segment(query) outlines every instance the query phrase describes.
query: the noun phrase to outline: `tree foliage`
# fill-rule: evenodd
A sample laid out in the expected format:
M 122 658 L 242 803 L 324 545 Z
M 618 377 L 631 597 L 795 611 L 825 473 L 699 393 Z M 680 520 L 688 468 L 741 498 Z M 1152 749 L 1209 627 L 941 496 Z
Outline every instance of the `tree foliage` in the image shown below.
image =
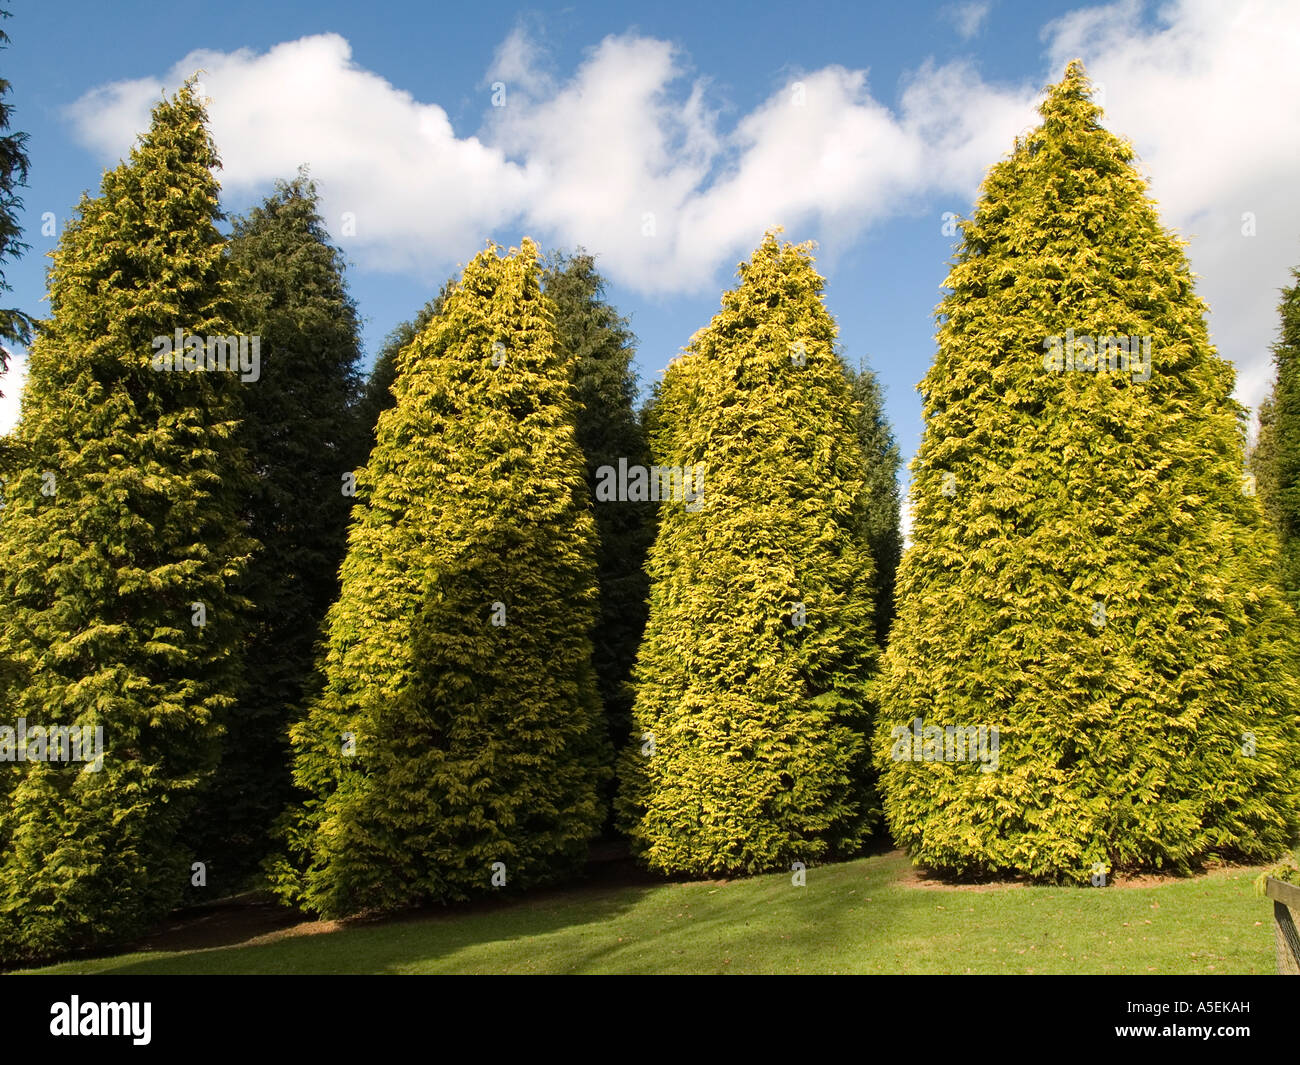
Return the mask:
M 633 738 L 621 757 L 620 817 L 642 859 L 657 870 L 694 875 L 758 872 L 852 853 L 864 842 L 876 815 L 868 769 L 866 686 L 875 663 L 873 565 L 861 534 L 866 495 L 865 460 L 859 440 L 861 412 L 834 346 L 836 333 L 808 247 L 783 244 L 770 232 L 749 262 L 740 266 L 740 286 L 724 295 L 720 312 L 668 369 L 654 411 L 651 445 L 657 466 L 704 471 L 693 500 L 686 492 L 663 504 L 648 565 L 651 582 L 649 623 L 636 668 Z
M 914 541 L 899 567 L 898 613 L 883 666 L 876 751 L 889 826 L 918 862 L 954 871 L 1003 870 L 1078 882 L 1117 868 L 1187 867 L 1213 853 L 1269 857 L 1291 838 L 1297 819 L 1295 631 L 1272 575 L 1273 549 L 1256 500 L 1242 491 L 1244 440 L 1230 365 L 1214 353 L 1181 243 L 1162 228 L 1127 144 L 1103 128 L 1082 64 L 1075 61 L 1039 107 L 1043 122 L 989 171 L 962 239 L 939 310 L 938 353 L 921 386 L 926 428 L 913 468 Z M 999 748 L 963 758 L 959 728 L 997 729 Z M 1126 367 L 1116 347 L 1099 339 L 1114 336 L 1142 338 Z
M 213 893 L 232 890 L 267 855 L 271 825 L 291 799 L 288 729 L 310 691 L 317 641 L 326 611 L 337 595 L 350 501 L 346 476 L 364 461 L 368 428 L 359 424 L 354 408 L 359 390 L 359 327 L 355 305 L 347 293 L 342 252 L 329 244 L 314 185 L 302 171 L 244 217 L 235 219 L 227 251 L 236 284 L 240 330 L 260 339 L 259 377 L 243 385 L 243 442 L 253 460 L 255 479 L 246 505 L 251 533 L 262 546 L 248 574 L 247 594 L 256 605 L 243 652 L 246 674 L 242 696 L 228 719 L 221 770 L 195 818 Z
M 306 795 L 302 810 L 286 824 L 287 856 L 273 869 L 280 895 L 329 916 L 448 900 L 541 884 L 578 869 L 602 817 L 599 795 L 607 759 L 591 662 L 590 629 L 596 607 L 594 527 L 575 430 L 567 366 L 556 345 L 551 308 L 540 289 L 536 246 L 526 241 L 502 259 L 493 246 L 477 256 L 422 334 L 399 352 L 394 407 L 380 415 L 376 447 L 360 476 L 339 600 L 329 612 L 324 692 L 293 732 L 296 782 Z
M 1260 434 L 1252 464 L 1255 470 L 1262 504 L 1273 522 L 1281 541 L 1280 579 L 1293 604 L 1300 604 L 1300 269 L 1292 271 L 1295 283 L 1283 290 L 1279 310 L 1281 317 L 1279 340 L 1274 345 L 1275 378 L 1272 395 L 1260 411 Z
M 98 198 L 83 197 L 54 254 L 50 278 L 50 320 L 42 323 L 33 343 L 20 423 L 14 433 L 21 461 L 11 474 L 0 519 L 0 658 L 6 666 L 0 702 L 28 729 L 56 725 L 102 728 L 102 767 L 55 761 L 5 761 L 0 770 L 0 954 L 26 956 L 119 939 L 140 931 L 179 901 L 190 885 L 191 842 L 180 832 L 196 791 L 218 761 L 220 722 L 234 701 L 245 603 L 238 585 L 254 543 L 242 532 L 240 506 L 247 490 L 245 456 L 237 442 L 240 382 L 232 373 L 153 369 L 156 337 L 231 335 L 233 307 L 218 219 L 217 159 L 202 106 L 189 84 L 154 108 L 151 126 L 123 164 L 105 174 Z
M 878 645 L 884 648 L 895 611 L 894 594 L 895 577 L 902 552 L 902 538 L 900 524 L 900 495 L 897 480 L 901 456 L 884 410 L 883 396 L 876 374 L 865 364 L 857 369 L 845 367 L 861 412 L 858 419 L 858 433 L 866 464 L 867 502 L 864 511 L 864 536 L 875 567 L 876 591 L 874 614 Z
M 401 352 L 426 330 L 429 322 L 440 310 L 455 284 L 454 279 L 449 279 L 435 297 L 427 302 L 412 320 L 400 323 L 386 337 L 364 386 L 357 408 L 357 419 L 368 434 L 367 455 L 376 442 L 379 416 L 395 404 L 392 388 L 396 380 L 398 362 Z
M 601 469 L 616 471 L 621 460 L 629 466 L 649 466 L 649 449 L 636 409 L 637 383 L 632 363 L 635 341 L 626 322 L 603 298 L 604 283 L 591 255 L 581 250 L 571 255 L 555 253 L 543 274 L 544 292 L 554 303 L 557 343 L 570 368 L 575 398 L 575 435 L 584 456 L 598 534 L 597 569 L 600 603 L 593 634 L 593 664 L 614 750 L 623 747 L 629 735 L 632 698 L 631 672 L 645 624 L 648 586 L 643 563 L 653 534 L 654 502 L 647 500 L 598 501 L 595 492 Z

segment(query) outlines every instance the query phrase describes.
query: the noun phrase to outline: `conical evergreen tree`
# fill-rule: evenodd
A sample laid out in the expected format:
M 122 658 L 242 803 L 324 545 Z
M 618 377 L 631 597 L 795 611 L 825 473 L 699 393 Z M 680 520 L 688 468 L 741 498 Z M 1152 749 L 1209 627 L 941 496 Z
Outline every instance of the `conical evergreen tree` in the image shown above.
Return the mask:
M 1287 844 L 1297 820 L 1295 631 L 1272 575 L 1272 544 L 1255 499 L 1243 491 L 1244 440 L 1231 369 L 1212 349 L 1181 243 L 1162 228 L 1127 144 L 1102 127 L 1083 66 L 1075 61 L 1039 108 L 1044 122 L 988 173 L 938 306 L 938 355 L 922 386 L 926 431 L 913 467 L 914 539 L 900 566 L 898 612 L 882 672 L 876 753 L 890 828 L 918 862 L 950 870 L 1005 870 L 1084 883 L 1116 869 L 1188 866 L 1212 853 L 1267 857 Z
M 635 340 L 626 321 L 603 298 L 604 284 L 592 256 L 581 249 L 572 255 L 554 254 L 543 277 L 545 294 L 554 302 L 558 345 L 569 363 L 576 401 L 576 436 L 585 458 L 588 485 L 594 501 L 598 536 L 597 563 L 600 605 L 593 634 L 593 661 L 613 749 L 622 749 L 629 736 L 632 698 L 631 671 L 646 622 L 648 584 L 643 564 L 654 532 L 652 500 L 597 500 L 596 489 L 601 477 L 616 476 L 620 461 L 627 466 L 649 466 L 648 444 L 636 412 L 637 380 L 632 364 Z
M 0 702 L 27 726 L 27 761 L 15 761 L 22 740 L 0 729 L 0 955 L 42 954 L 136 934 L 180 899 L 191 883 L 191 843 L 179 833 L 194 794 L 219 758 L 219 723 L 236 690 L 244 601 L 235 588 L 254 544 L 241 530 L 238 507 L 247 489 L 244 455 L 237 445 L 240 379 L 230 372 L 154 368 L 160 338 L 229 336 L 234 333 L 219 218 L 216 159 L 203 108 L 189 85 L 154 109 L 151 126 L 125 162 L 104 175 L 100 197 L 83 198 L 54 255 L 50 278 L 51 319 L 39 325 L 15 436 L 24 462 L 9 480 L 0 525 L 0 654 L 11 668 Z M 40 759 L 34 728 L 58 725 L 91 729 L 83 758 L 102 728 L 102 765 Z
M 604 283 L 590 254 L 580 250 L 572 254 L 554 253 L 543 273 L 543 288 L 553 302 L 557 341 L 569 365 L 574 388 L 577 439 L 586 461 L 588 483 L 593 495 L 601 467 L 617 466 L 620 459 L 631 465 L 649 465 L 646 436 L 635 409 L 637 384 L 632 362 L 635 341 L 626 322 L 603 298 Z M 600 606 L 593 632 L 593 662 L 612 742 L 617 750 L 626 741 L 630 727 L 631 687 L 629 677 L 645 622 L 648 583 L 643 564 L 653 532 L 653 502 L 625 502 L 595 508 L 598 535 L 597 566 Z M 403 322 L 390 333 L 375 362 L 366 387 L 361 416 L 365 423 L 377 427 L 379 414 L 393 405 L 392 389 L 399 355 L 427 326 L 430 319 L 439 312 L 455 283 L 450 280 L 411 322 Z
M 883 396 L 876 374 L 864 364 L 856 370 L 846 366 L 856 400 L 861 408 L 858 423 L 859 438 L 866 462 L 867 500 L 864 512 L 864 536 L 875 566 L 876 592 L 874 614 L 878 645 L 884 647 L 895 612 L 895 577 L 902 550 L 900 519 L 900 495 L 897 480 L 901 456 L 884 410 Z
M 314 185 L 302 171 L 234 225 L 228 248 L 239 299 L 239 323 L 243 332 L 259 338 L 259 376 L 244 387 L 244 440 L 257 474 L 248 508 L 252 534 L 262 546 L 248 575 L 248 595 L 256 605 L 244 651 L 245 687 L 226 725 L 223 764 L 197 813 L 195 834 L 208 865 L 208 885 L 214 895 L 237 888 L 242 877 L 253 871 L 269 851 L 271 824 L 292 798 L 288 729 L 300 713 L 314 670 L 315 647 L 326 611 L 336 597 L 351 499 L 350 473 L 364 462 L 369 428 L 359 424 L 354 408 L 360 388 L 358 318 L 345 284 L 342 252 L 329 244 Z
M 1261 410 L 1261 432 L 1257 454 L 1256 474 L 1265 508 L 1274 522 L 1281 540 L 1280 579 L 1293 604 L 1300 605 L 1300 270 L 1294 270 L 1295 284 L 1283 290 L 1280 306 L 1281 322 L 1279 338 L 1274 347 L 1276 374 L 1271 401 L 1267 409 Z
M 664 503 L 648 565 L 651 581 L 649 622 L 637 664 L 633 738 L 621 757 L 620 818 L 644 861 L 657 870 L 695 875 L 759 872 L 851 853 L 863 843 L 877 814 L 870 787 L 867 686 L 875 658 L 872 561 L 860 534 L 866 498 L 865 461 L 858 435 L 861 412 L 834 346 L 836 333 L 808 247 L 781 243 L 769 232 L 749 263 L 740 265 L 740 286 L 724 295 L 721 311 L 668 369 L 654 410 L 651 446 L 658 466 L 703 473 L 702 482 Z
M 360 475 L 339 602 L 330 611 L 325 691 L 294 733 L 296 783 L 308 794 L 302 815 L 288 827 L 289 856 L 273 870 L 282 896 L 326 915 L 390 909 L 542 884 L 579 867 L 602 817 L 598 796 L 607 763 L 588 638 L 596 605 L 593 520 L 576 440 L 567 366 L 556 346 L 550 305 L 540 290 L 536 246 L 528 241 L 503 259 L 492 246 L 475 258 L 437 316 L 399 358 L 395 406 L 380 417 L 378 444 Z

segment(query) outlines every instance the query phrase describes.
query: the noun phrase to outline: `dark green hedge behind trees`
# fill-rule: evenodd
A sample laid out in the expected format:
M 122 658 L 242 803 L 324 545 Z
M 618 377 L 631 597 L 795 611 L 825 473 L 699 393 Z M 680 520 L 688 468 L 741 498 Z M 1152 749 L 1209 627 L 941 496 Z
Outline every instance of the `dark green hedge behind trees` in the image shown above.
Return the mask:
M 596 497 L 602 470 L 617 469 L 621 460 L 629 466 L 650 465 L 645 430 L 636 412 L 637 382 L 632 363 L 635 343 L 627 322 L 603 298 L 604 284 L 591 255 L 580 250 L 572 254 L 555 253 L 543 272 L 543 286 L 555 312 L 556 344 L 569 369 L 574 395 L 575 436 L 584 456 L 589 494 L 593 500 L 597 537 L 596 553 L 599 606 L 593 629 L 593 662 L 611 744 L 618 749 L 626 743 L 631 726 L 632 687 L 629 677 L 645 625 L 648 584 L 643 564 L 654 532 L 655 505 L 651 500 L 602 503 Z
M 1279 579 L 1294 606 L 1300 603 L 1300 267 L 1293 271 L 1294 284 L 1282 290 L 1280 336 L 1273 349 L 1275 377 L 1271 396 L 1262 404 L 1259 415 L 1260 430 L 1252 464 L 1261 503 L 1280 540 Z
M 243 330 L 259 339 L 259 377 L 241 387 L 244 421 L 240 440 L 252 460 L 254 479 L 245 505 L 249 532 L 262 545 L 247 575 L 246 594 L 255 605 L 242 651 L 244 679 L 238 702 L 226 719 L 222 767 L 196 813 L 192 838 L 207 867 L 208 885 L 214 895 L 236 891 L 269 851 L 271 826 L 291 798 L 288 731 L 312 690 L 318 636 L 327 609 L 336 597 L 351 497 L 344 492 L 343 477 L 366 460 L 369 435 L 353 407 L 361 385 L 359 327 L 355 305 L 346 290 L 341 252 L 329 244 L 313 183 L 302 173 L 236 222 L 227 247 Z

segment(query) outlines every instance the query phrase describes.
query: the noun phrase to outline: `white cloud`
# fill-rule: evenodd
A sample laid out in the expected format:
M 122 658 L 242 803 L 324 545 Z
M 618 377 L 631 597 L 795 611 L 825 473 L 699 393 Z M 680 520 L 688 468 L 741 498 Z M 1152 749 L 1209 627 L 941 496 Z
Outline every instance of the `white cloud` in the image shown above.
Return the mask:
M 909 486 L 904 485 L 901 493 L 900 516 L 900 533 L 904 551 L 912 546 L 912 536 L 914 525 L 914 506 L 911 498 Z
M 952 23 L 961 39 L 969 40 L 979 33 L 991 10 L 991 0 L 972 0 L 972 2 L 950 4 L 941 9 L 941 15 Z
M 352 62 L 349 44 L 334 33 L 278 45 L 267 52 L 191 52 L 164 75 L 97 88 L 68 110 L 82 141 L 110 159 L 126 153 L 164 85 L 174 87 L 200 67 L 226 187 L 240 193 L 264 188 L 305 161 L 322 187 L 324 212 L 337 238 L 343 211 L 354 213 L 356 234 L 345 245 L 363 268 L 439 272 L 481 245 L 488 232 L 514 226 L 545 239 L 597 249 L 611 278 L 645 293 L 695 291 L 752 249 L 766 227 L 782 223 L 794 233 L 833 232 L 841 245 L 862 228 L 937 190 L 969 199 L 984 169 L 1031 120 L 1034 85 L 1011 91 L 986 85 L 965 65 L 921 68 L 896 116 L 869 92 L 866 72 L 831 66 L 794 77 L 725 130 L 704 78 L 688 79 L 681 55 L 667 42 L 630 34 L 602 40 L 566 81 L 540 69 L 542 50 L 518 29 L 499 46 L 485 78 L 483 127 L 477 136 L 457 136 L 441 106 L 424 104 Z M 506 85 L 506 107 L 491 107 L 489 88 L 498 80 Z
M 326 218 L 335 234 L 341 230 L 344 211 L 355 216 L 356 240 L 348 245 L 363 265 L 398 270 L 428 266 L 430 247 L 455 250 L 450 260 L 482 245 L 489 228 L 502 218 L 518 213 L 527 201 L 528 181 L 522 168 L 506 159 L 503 152 L 472 137 L 458 138 L 441 106 L 420 103 L 375 74 L 354 66 L 347 41 L 328 33 L 279 45 L 264 54 L 194 51 L 172 67 L 163 81 L 173 88 L 196 70 L 203 69 L 202 84 L 208 97 L 212 132 L 222 159 L 222 185 L 241 193 L 269 186 L 274 179 L 289 177 L 305 161 L 323 186 Z M 70 113 L 83 140 L 110 158 L 123 155 L 148 120 L 148 110 L 158 98 L 159 81 L 146 79 L 101 88 L 77 101 Z
M 497 49 L 484 83 L 502 82 L 512 91 L 522 91 L 534 97 L 554 92 L 553 80 L 542 67 L 543 49 L 539 41 L 519 24 L 507 37 Z
M 891 110 L 872 93 L 866 71 L 834 66 L 798 73 L 726 124 L 725 105 L 670 43 L 633 34 L 607 37 L 565 76 L 551 70 L 535 37 L 518 28 L 504 40 L 485 71 L 482 126 L 476 135 L 457 135 L 446 113 L 353 64 L 348 42 L 333 33 L 281 44 L 266 52 L 192 52 L 161 77 L 118 83 L 87 94 L 69 112 L 84 143 L 113 158 L 125 152 L 164 83 L 171 87 L 201 66 L 227 188 L 257 193 L 307 161 L 322 187 L 324 212 L 335 234 L 362 267 L 439 274 L 480 247 L 489 232 L 529 232 L 540 240 L 592 248 L 613 280 L 643 293 L 691 292 L 716 284 L 772 224 L 783 224 L 792 238 L 818 237 L 830 262 L 867 226 L 922 204 L 967 211 L 984 173 L 1036 119 L 1033 107 L 1043 83 L 1059 79 L 1068 59 L 1079 54 L 1104 90 L 1109 125 L 1135 141 L 1167 223 L 1187 235 L 1220 350 L 1241 367 L 1240 396 L 1253 404 L 1265 388 L 1277 293 L 1297 255 L 1295 144 L 1300 143 L 1300 80 L 1300 8 L 1286 0 L 1250 0 L 1234 5 L 1184 0 L 1163 8 L 1154 27 L 1144 23 L 1135 1 L 1077 11 L 1043 28 L 1044 62 L 1035 76 L 1018 85 L 991 84 L 970 64 L 923 62 L 904 79 L 899 104 Z M 356 237 L 341 238 L 339 220 L 345 210 L 356 214 Z M 490 107 L 490 85 L 506 82 L 506 107 Z M 976 33 L 988 8 L 976 3 L 964 9 Z M 1241 237 L 1243 213 L 1254 212 L 1257 236 Z
M 714 114 L 704 107 L 704 87 L 699 82 L 677 95 L 669 90 L 680 78 L 676 54 L 667 42 L 631 36 L 608 38 L 591 52 L 572 80 L 543 99 L 527 98 L 493 111 L 484 132 L 513 158 L 526 159 L 525 173 L 532 196 L 525 213 L 527 224 L 553 234 L 561 243 L 581 243 L 598 252 L 614 277 L 648 291 L 678 290 L 711 277 L 718 262 L 684 223 L 684 210 L 699 196 L 720 149 Z M 526 86 L 543 82 L 543 76 L 530 69 L 522 72 Z
M 0 434 L 6 434 L 16 426 L 19 418 L 21 396 L 26 377 L 27 365 L 27 354 L 25 350 L 9 348 L 8 368 L 0 377 L 0 421 Z

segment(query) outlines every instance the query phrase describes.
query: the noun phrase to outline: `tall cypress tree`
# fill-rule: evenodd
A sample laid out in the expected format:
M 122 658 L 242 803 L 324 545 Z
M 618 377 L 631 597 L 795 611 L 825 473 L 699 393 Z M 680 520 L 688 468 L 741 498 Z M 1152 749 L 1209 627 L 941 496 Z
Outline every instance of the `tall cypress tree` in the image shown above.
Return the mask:
M 1244 443 L 1231 366 L 1214 353 L 1180 242 L 1162 228 L 1128 144 L 1104 129 L 1082 65 L 1075 60 L 1039 107 L 1043 122 L 989 171 L 945 285 L 935 362 L 921 385 L 926 429 L 913 467 L 914 541 L 899 567 L 899 610 L 882 670 L 876 751 L 889 826 L 918 862 L 951 870 L 1004 870 L 1083 883 L 1120 868 L 1189 867 L 1211 853 L 1266 857 L 1285 845 L 1297 825 L 1295 631 L 1272 575 L 1272 544 L 1255 499 L 1242 490 Z
M 1273 529 L 1280 533 L 1280 514 L 1278 510 L 1277 470 L 1276 399 L 1276 381 L 1271 393 L 1261 401 L 1257 414 L 1257 435 L 1254 445 L 1250 450 L 1247 463 L 1248 475 L 1253 477 L 1261 508 Z
M 575 431 L 585 459 L 588 484 L 594 498 L 599 470 L 619 464 L 648 465 L 649 453 L 644 430 L 636 412 L 637 380 L 632 364 L 635 341 L 624 318 L 604 300 L 604 282 L 591 255 L 581 249 L 571 254 L 553 252 L 543 272 L 543 289 L 553 304 L 557 342 L 569 367 L 575 398 Z M 597 567 L 600 604 L 593 633 L 593 663 L 614 749 L 622 747 L 629 733 L 631 698 L 630 673 L 645 623 L 648 582 L 644 572 L 644 558 L 653 534 L 653 502 L 624 501 L 595 507 L 598 538 Z M 455 283 L 450 280 L 411 322 L 402 323 L 389 334 L 375 362 L 365 390 L 361 418 L 367 424 L 377 427 L 379 413 L 392 406 L 398 356 L 439 312 Z
M 17 440 L 23 463 L 11 476 L 0 517 L 0 653 L 11 669 L 0 701 L 27 726 L 26 761 L 17 761 L 22 739 L 0 730 L 4 790 L 0 808 L 0 953 L 12 956 L 41 954 L 132 935 L 177 902 L 191 882 L 190 845 L 180 832 L 195 792 L 218 761 L 220 720 L 234 699 L 244 602 L 235 587 L 254 544 L 242 531 L 238 506 L 246 490 L 246 459 L 236 442 L 241 384 L 231 373 L 154 369 L 160 338 L 230 336 L 232 311 L 213 167 L 218 163 L 202 107 L 189 84 L 154 108 L 151 127 L 123 164 L 105 174 L 98 198 L 85 197 L 59 243 L 50 274 L 51 319 L 41 324 L 33 346 Z M 36 726 L 102 728 L 102 764 L 41 760 Z
M 262 546 L 248 574 L 248 595 L 256 605 L 244 651 L 245 687 L 227 723 L 222 766 L 195 819 L 201 854 L 210 859 L 208 878 L 212 894 L 231 889 L 262 860 L 270 846 L 269 828 L 292 797 L 287 729 L 300 712 L 314 671 L 315 646 L 326 611 L 336 597 L 351 497 L 349 474 L 364 461 L 368 427 L 360 425 L 355 410 L 360 384 L 359 318 L 346 288 L 342 253 L 329 243 L 314 185 L 302 170 L 246 216 L 235 219 L 228 249 L 238 293 L 240 328 L 260 340 L 260 374 L 243 389 L 245 417 L 243 439 L 257 472 L 248 506 L 250 530 Z
M 874 614 L 878 645 L 884 647 L 895 612 L 895 577 L 902 550 L 900 519 L 900 496 L 897 479 L 901 456 L 884 410 L 883 396 L 876 374 L 864 364 L 857 369 L 845 366 L 855 397 L 861 409 L 858 419 L 858 432 L 866 464 L 867 500 L 863 514 L 863 534 L 875 565 L 876 593 Z
M 869 780 L 867 684 L 875 662 L 873 565 L 861 533 L 866 487 L 857 402 L 834 347 L 836 326 L 821 300 L 822 285 L 807 247 L 780 243 L 771 232 L 740 271 L 740 286 L 724 295 L 721 311 L 667 370 L 654 412 L 651 444 L 657 466 L 703 472 L 703 481 L 664 503 L 648 564 L 651 582 L 649 623 L 637 663 L 633 737 L 621 758 L 620 816 L 642 860 L 657 870 L 694 875 L 757 872 L 852 853 L 863 843 L 877 814 Z
M 637 382 L 632 363 L 635 341 L 625 320 L 604 300 L 604 282 L 596 268 L 594 257 L 580 249 L 573 254 L 555 253 L 544 273 L 544 292 L 554 302 L 557 342 L 569 365 L 576 401 L 576 437 L 585 459 L 588 485 L 593 497 L 598 536 L 597 565 L 600 605 L 593 634 L 593 661 L 613 749 L 621 749 L 629 737 L 632 696 L 630 675 L 645 624 L 648 583 L 643 564 L 653 533 L 654 502 L 648 500 L 598 500 L 597 481 L 624 466 L 648 466 L 648 444 L 636 412 Z
M 1276 374 L 1270 403 L 1261 412 L 1261 429 L 1255 464 L 1261 499 L 1281 538 L 1280 580 L 1294 604 L 1300 604 L 1300 269 L 1293 270 L 1294 284 L 1283 290 L 1279 309 L 1281 321 L 1279 338 L 1273 349 Z
M 492 246 L 476 257 L 427 329 L 399 355 L 394 407 L 379 418 L 378 444 L 360 475 L 340 598 L 329 614 L 324 693 L 294 732 L 295 779 L 307 796 L 301 814 L 287 825 L 288 856 L 273 871 L 281 896 L 327 915 L 393 909 L 545 883 L 578 867 L 602 818 L 598 796 L 607 759 L 591 662 L 590 628 L 596 605 L 593 519 L 574 431 L 568 369 L 556 346 L 551 308 L 540 289 L 536 245 L 527 240 L 503 259 Z

